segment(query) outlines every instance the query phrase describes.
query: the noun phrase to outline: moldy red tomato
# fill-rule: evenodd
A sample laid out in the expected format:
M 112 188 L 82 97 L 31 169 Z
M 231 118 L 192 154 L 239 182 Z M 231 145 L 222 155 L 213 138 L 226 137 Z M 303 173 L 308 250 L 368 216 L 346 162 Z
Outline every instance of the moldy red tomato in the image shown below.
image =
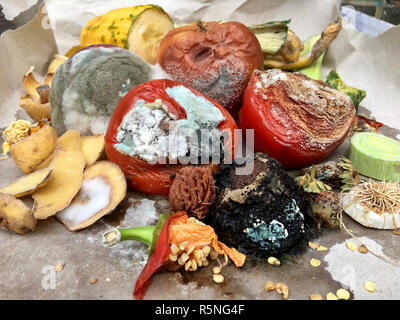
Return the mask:
M 209 101 L 220 110 L 225 120 L 219 123 L 218 128 L 220 131 L 226 130 L 230 131 L 229 139 L 225 143 L 225 149 L 234 156 L 234 130 L 238 128 L 235 121 L 232 117 L 223 107 L 216 102 L 208 98 L 200 92 L 175 81 L 164 79 L 145 82 L 130 91 L 121 99 L 112 116 L 105 138 L 105 148 L 108 159 L 113 162 L 119 165 L 127 178 L 128 186 L 137 191 L 150 194 L 164 195 L 168 196 L 170 187 L 176 174 L 184 166 L 179 164 L 150 164 L 144 160 L 137 157 L 125 154 L 116 149 L 118 129 L 125 116 L 136 104 L 140 99 L 149 104 L 157 99 L 161 99 L 164 105 L 167 106 L 169 112 L 177 116 L 177 119 L 186 119 L 186 111 L 181 105 L 167 94 L 166 89 L 178 86 L 184 86 L 197 96 L 203 97 Z
M 243 98 L 243 104 L 238 116 L 238 124 L 241 129 L 254 129 L 254 141 L 255 151 L 264 153 L 280 162 L 284 168 L 292 169 L 305 167 L 321 161 L 336 149 L 345 139 L 350 128 L 356 119 L 354 106 L 348 96 L 330 87 L 321 81 L 315 81 L 300 73 L 285 72 L 277 69 L 264 71 L 254 70 L 249 84 L 245 91 Z

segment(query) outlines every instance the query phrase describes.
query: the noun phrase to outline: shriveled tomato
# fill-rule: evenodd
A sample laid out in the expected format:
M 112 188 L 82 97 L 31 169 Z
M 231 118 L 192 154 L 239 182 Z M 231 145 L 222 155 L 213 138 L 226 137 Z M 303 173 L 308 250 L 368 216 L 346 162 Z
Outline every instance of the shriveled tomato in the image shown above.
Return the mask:
M 153 102 L 157 99 L 161 99 L 164 105 L 167 106 L 169 112 L 175 115 L 178 120 L 188 118 L 185 109 L 174 99 L 167 94 L 166 89 L 178 86 L 182 86 L 189 89 L 194 95 L 203 97 L 209 101 L 220 110 L 225 120 L 219 123 L 218 128 L 221 131 L 227 130 L 230 132 L 229 137 L 225 142 L 225 151 L 234 155 L 234 130 L 238 128 L 235 121 L 232 117 L 223 107 L 200 92 L 187 86 L 175 81 L 163 79 L 146 82 L 136 87 L 126 94 L 120 101 L 111 118 L 105 138 L 105 149 L 109 160 L 119 165 L 125 174 L 129 187 L 137 191 L 150 194 L 164 195 L 168 195 L 171 184 L 176 173 L 181 169 L 183 165 L 177 164 L 151 164 L 140 158 L 123 153 L 116 149 L 118 129 L 126 114 L 136 105 L 139 100 L 149 103 Z
M 321 161 L 331 153 L 342 143 L 355 119 L 355 111 L 351 100 L 344 94 L 327 86 L 322 82 L 313 80 L 299 73 L 289 73 L 274 69 L 266 71 L 255 71 L 244 94 L 242 107 L 239 112 L 238 119 L 239 126 L 242 130 L 249 129 L 254 129 L 254 148 L 256 152 L 262 152 L 279 161 L 283 167 L 291 169 L 301 168 Z

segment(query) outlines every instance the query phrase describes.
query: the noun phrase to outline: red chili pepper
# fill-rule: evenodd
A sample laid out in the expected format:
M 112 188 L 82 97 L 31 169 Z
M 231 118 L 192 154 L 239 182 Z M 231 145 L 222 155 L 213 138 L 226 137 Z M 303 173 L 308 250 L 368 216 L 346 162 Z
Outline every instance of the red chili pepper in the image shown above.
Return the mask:
M 171 252 L 169 244 L 169 227 L 172 221 L 186 214 L 186 213 L 181 211 L 174 214 L 167 219 L 162 229 L 158 238 L 155 251 L 149 258 L 146 265 L 139 276 L 136 282 L 134 291 L 133 296 L 137 299 L 143 299 L 145 292 L 147 288 L 151 283 L 151 277 L 161 269 L 165 266 L 169 259 L 169 255 Z
M 364 122 L 365 123 L 371 127 L 376 128 L 374 129 L 378 129 L 383 126 L 384 126 L 384 124 L 373 119 L 370 119 L 366 117 L 361 115 L 357 115 L 358 121 L 360 123 Z
M 220 110 L 225 120 L 219 123 L 218 129 L 222 131 L 226 130 L 230 131 L 230 138 L 225 143 L 225 149 L 233 155 L 235 148 L 233 140 L 234 134 L 234 130 L 238 128 L 235 121 L 232 117 L 223 107 L 200 92 L 175 81 L 164 79 L 146 82 L 136 87 L 126 94 L 120 101 L 110 121 L 108 129 L 105 138 L 105 149 L 109 160 L 116 163 L 120 166 L 128 180 L 128 184 L 132 189 L 149 194 L 168 195 L 171 184 L 175 175 L 182 167 L 182 165 L 156 164 L 150 164 L 143 160 L 137 157 L 127 155 L 117 150 L 114 146 L 117 142 L 116 138 L 119 127 L 125 116 L 136 104 L 140 99 L 149 104 L 157 99 L 161 99 L 163 104 L 167 106 L 169 112 L 177 116 L 178 119 L 186 119 L 186 113 L 185 109 L 166 93 L 166 89 L 177 86 L 183 86 L 189 89 L 193 93 L 198 96 L 204 97 Z
M 235 249 L 227 247 L 226 245 L 218 241 L 218 238 L 213 228 L 200 222 L 194 218 L 189 218 L 186 212 L 179 211 L 168 218 L 165 222 L 158 237 L 154 253 L 150 256 L 146 265 L 137 279 L 133 295 L 137 299 L 142 299 L 148 286 L 151 282 L 151 278 L 155 273 L 165 271 L 176 271 L 183 267 L 180 263 L 170 261 L 171 245 L 175 244 L 177 248 L 184 250 L 191 248 L 190 251 L 186 251 L 190 262 L 196 255 L 196 250 L 208 248 L 209 253 L 212 249 L 218 255 L 223 255 L 225 258 L 225 265 L 228 261 L 228 257 L 234 262 L 237 267 L 241 267 L 245 262 L 246 256 Z M 186 243 L 185 248 L 181 248 L 182 243 Z

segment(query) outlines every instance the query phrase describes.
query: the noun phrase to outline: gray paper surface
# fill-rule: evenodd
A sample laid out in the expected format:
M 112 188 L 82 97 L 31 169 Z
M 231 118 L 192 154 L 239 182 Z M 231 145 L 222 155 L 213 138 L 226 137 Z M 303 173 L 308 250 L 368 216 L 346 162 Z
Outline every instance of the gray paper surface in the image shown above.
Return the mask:
M 117 211 L 83 231 L 72 233 L 53 218 L 39 222 L 36 231 L 22 236 L 0 230 L 0 299 L 130 299 L 136 279 L 147 260 L 146 247 L 139 243 L 125 243 L 112 248 L 102 248 L 101 234 L 114 226 L 129 227 L 155 223 L 159 214 L 168 211 L 168 203 L 164 197 L 150 197 L 130 192 Z M 210 268 L 194 273 L 159 274 L 155 277 L 146 297 L 150 299 L 282 299 L 279 295 L 264 292 L 263 283 L 267 280 L 284 282 L 290 287 L 290 299 L 308 299 L 309 294 L 318 293 L 323 296 L 330 291 L 334 292 L 341 287 L 348 288 L 356 299 L 399 299 L 399 268 L 388 265 L 371 254 L 362 256 L 357 252 L 344 260 L 340 258 L 346 250 L 345 243 L 350 237 L 342 231 L 324 231 L 318 242 L 332 249 L 329 253 L 309 250 L 302 255 L 285 259 L 281 267 L 275 268 L 267 264 L 265 259 L 248 259 L 244 268 L 238 270 L 231 264 L 224 269 L 225 283 L 221 286 L 212 282 Z M 19 98 L 24 94 L 21 81 L 23 74 L 34 65 L 38 78 L 43 77 L 49 63 L 56 52 L 63 54 L 72 46 L 79 44 L 79 32 L 88 20 L 113 8 L 144 3 L 148 1 L 69 0 L 45 0 L 47 11 L 43 6 L 33 21 L 17 30 L 4 32 L 0 38 L 0 128 L 4 128 L 17 118 L 29 119 L 18 105 Z M 400 70 L 398 66 L 400 50 L 400 27 L 395 27 L 375 38 L 363 35 L 344 20 L 342 31 L 325 55 L 323 76 L 335 67 L 347 84 L 365 89 L 368 95 L 361 104 L 364 109 L 389 127 L 400 129 Z M 272 20 L 293 19 L 289 27 L 304 40 L 320 31 L 339 15 L 334 1 L 326 0 L 219 1 L 215 0 L 199 0 L 179 1 L 150 1 L 162 6 L 178 24 L 198 20 L 235 20 L 247 24 L 263 23 Z M 398 241 L 393 234 L 364 228 L 346 218 L 346 223 L 357 235 L 366 237 L 370 247 L 391 257 L 399 257 Z M 0 162 L 0 187 L 23 175 L 10 158 Z M 66 262 L 64 269 L 56 275 L 56 288 L 46 286 L 46 271 L 60 261 Z M 376 282 L 378 288 L 373 296 L 362 288 L 362 283 L 367 280 Z M 6 8 L 11 16 L 24 7 L 25 1 L 18 1 Z M 310 268 L 309 261 L 313 256 L 323 261 L 320 268 Z M 369 264 L 382 269 L 382 273 L 367 268 Z M 334 155 L 342 154 L 346 148 L 345 143 Z M 397 132 L 386 128 L 396 137 Z M 90 283 L 94 279 L 99 279 L 95 284 Z

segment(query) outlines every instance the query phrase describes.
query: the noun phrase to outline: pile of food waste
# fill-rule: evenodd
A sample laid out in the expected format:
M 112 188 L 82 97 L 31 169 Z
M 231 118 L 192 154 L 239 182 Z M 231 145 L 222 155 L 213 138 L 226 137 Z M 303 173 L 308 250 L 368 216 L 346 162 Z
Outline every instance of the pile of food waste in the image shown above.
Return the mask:
M 208 267 L 211 260 L 219 263 L 212 270 L 212 279 L 219 284 L 224 281 L 223 268 L 231 262 L 240 269 L 249 258 L 266 258 L 271 265 L 280 266 L 282 257 L 302 254 L 310 242 L 327 230 L 335 228 L 345 232 L 343 213 L 368 228 L 398 230 L 400 223 L 400 141 L 383 135 L 380 129 L 384 124 L 357 113 L 367 91 L 347 82 L 339 76 L 340 70 L 332 70 L 324 82 L 321 71 L 325 52 L 340 33 L 341 19 L 326 24 L 326 28 L 302 41 L 290 27 L 290 20 L 268 22 L 256 25 L 245 25 L 236 21 L 196 21 L 187 25 L 175 26 L 172 18 L 159 6 L 150 4 L 112 10 L 87 22 L 80 35 L 80 43 L 63 55 L 56 55 L 50 64 L 43 84 L 36 80 L 33 66 L 21 77 L 25 95 L 20 98 L 20 106 L 32 120 L 15 119 L 3 132 L 2 160 L 10 157 L 21 172 L 21 178 L 0 188 L 0 225 L 12 232 L 23 234 L 34 231 L 41 221 L 53 216 L 71 232 L 89 228 L 105 216 L 119 210 L 128 190 L 168 198 L 169 213 L 161 215 L 156 225 L 106 230 L 102 240 L 106 247 L 117 245 L 123 241 L 140 241 L 148 245 L 148 261 L 136 280 L 133 296 L 138 299 L 143 298 L 154 274 L 161 272 L 193 272 Z M 265 285 L 265 291 L 275 291 L 287 299 L 290 291 L 285 284 L 272 282 Z M 351 146 L 340 158 L 326 161 L 346 140 Z M 241 143 L 254 140 L 254 150 L 243 156 Z M 338 292 L 337 296 L 349 298 L 347 290 Z M 33 199 L 32 207 L 22 200 Z M 311 262 L 317 267 L 320 260 Z

